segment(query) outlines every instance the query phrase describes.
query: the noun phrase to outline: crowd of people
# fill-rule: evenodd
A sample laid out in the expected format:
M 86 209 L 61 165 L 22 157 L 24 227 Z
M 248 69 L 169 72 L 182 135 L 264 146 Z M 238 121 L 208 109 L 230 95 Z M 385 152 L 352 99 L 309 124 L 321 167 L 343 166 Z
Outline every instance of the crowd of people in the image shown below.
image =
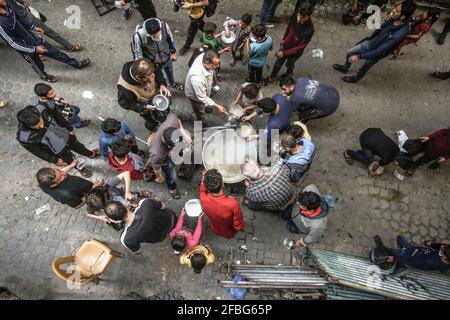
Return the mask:
M 133 60 L 124 64 L 117 84 L 118 106 L 141 115 L 149 132 L 147 151 L 138 147 L 134 131 L 130 125 L 119 119 L 108 118 L 102 122 L 99 135 L 99 147 L 91 150 L 78 140 L 75 129 L 89 125 L 89 120 L 82 120 L 80 108 L 56 96 L 57 92 L 47 83 L 39 83 L 34 86 L 35 104 L 27 106 L 18 112 L 17 141 L 28 151 L 53 166 L 42 168 L 35 175 L 40 188 L 58 202 L 77 209 L 85 205 L 87 216 L 103 222 L 121 232 L 120 241 L 132 254 L 143 255 L 142 243 L 154 243 L 169 238 L 175 253 L 180 255 L 180 261 L 199 273 L 208 264 L 214 261 L 213 249 L 202 243 L 203 220 L 215 235 L 228 239 L 247 229 L 241 207 L 274 212 L 284 221 L 289 232 L 302 235 L 295 243 L 297 247 L 307 247 L 319 241 L 326 233 L 328 216 L 335 205 L 314 184 L 300 188 L 303 175 L 310 170 L 317 148 L 306 126 L 308 122 L 332 115 L 339 107 L 340 95 L 337 89 L 318 80 L 293 77 L 296 65 L 314 35 L 313 13 L 318 1 L 298 0 L 275 55 L 276 59 L 269 77 L 263 78 L 263 70 L 275 40 L 267 33 L 272 23 L 278 23 L 275 13 L 280 0 L 263 0 L 259 23 L 253 23 L 253 17 L 246 12 L 238 19 L 227 19 L 223 25 L 223 31 L 218 33 L 216 24 L 203 19 L 214 15 L 218 1 L 199 0 L 186 3 L 174 1 L 174 11 L 185 10 L 191 17 L 185 44 L 177 50 L 169 23 L 158 17 L 152 1 L 134 1 L 144 20 L 130 36 Z M 218 170 L 203 170 L 199 194 L 203 212 L 195 218 L 188 216 L 185 209 L 178 215 L 163 202 L 154 198 L 151 190 L 133 191 L 133 180 L 143 180 L 166 185 L 172 199 L 180 199 L 173 150 L 181 141 L 192 145 L 192 137 L 179 118 L 167 108 L 160 111 L 152 100 L 159 94 L 170 100 L 172 90 L 181 91 L 190 102 L 197 121 L 208 127 L 204 116 L 215 111 L 227 114 L 228 110 L 214 98 L 215 85 L 222 80 L 218 74 L 224 54 L 231 54 L 230 68 L 238 61 L 248 66 L 248 78 L 241 86 L 233 104 L 242 106 L 244 114 L 241 120 L 250 122 L 257 115 L 268 115 L 265 136 L 251 135 L 245 139 L 271 142 L 273 129 L 278 131 L 281 161 L 268 167 L 251 160 L 242 165 L 246 191 L 242 201 L 225 194 L 224 179 Z M 427 136 L 398 144 L 379 128 L 367 128 L 359 137 L 361 150 L 344 150 L 343 155 L 349 165 L 355 160 L 364 164 L 372 176 L 382 174 L 385 166 L 393 163 L 410 175 L 420 166 L 430 163 L 433 170 L 450 157 L 450 129 L 440 129 Z M 79 61 L 51 46 L 42 35 L 50 37 L 69 51 L 81 51 L 82 45 L 69 43 L 29 12 L 29 4 L 19 0 L 0 0 L 0 37 L 30 63 L 41 79 L 48 82 L 58 81 L 57 77 L 45 73 L 43 62 L 47 56 L 80 69 L 90 64 L 89 58 Z M 395 5 L 390 16 L 379 29 L 348 51 L 343 64 L 334 64 L 333 68 L 346 74 L 354 62 L 365 60 L 356 75 L 342 77 L 345 82 L 356 83 L 379 61 L 390 55 L 399 56 L 403 46 L 418 41 L 439 17 L 439 11 L 433 8 L 413 19 L 417 5 L 411 0 L 406 0 Z M 391 263 L 429 270 L 450 270 L 450 246 L 442 244 L 439 249 L 427 248 L 420 257 L 414 256 L 413 245 L 401 237 L 398 249 L 393 249 L 376 263 Z M 93 182 L 86 180 L 93 174 L 81 160 L 75 160 L 73 152 L 90 159 L 102 157 L 118 175 Z M 192 53 L 186 75 L 175 75 L 173 64 L 190 49 L 200 29 L 201 33 L 199 46 Z M 280 92 L 270 97 L 265 97 L 262 88 L 272 82 L 279 82 Z M 438 40 L 442 43 L 449 30 L 448 23 Z M 125 18 L 129 15 L 129 0 L 124 0 Z M 449 75 L 435 72 L 434 76 L 444 79 Z M 83 178 L 68 174 L 77 169 Z M 230 44 L 220 40 L 235 36 Z M 377 247 L 383 247 L 381 240 L 377 237 Z M 183 84 L 174 80 L 186 77 Z M 285 64 L 286 72 L 278 76 Z M 434 263 L 424 263 L 428 259 L 434 259 Z M 0 107 L 6 106 L 6 102 L 0 102 Z

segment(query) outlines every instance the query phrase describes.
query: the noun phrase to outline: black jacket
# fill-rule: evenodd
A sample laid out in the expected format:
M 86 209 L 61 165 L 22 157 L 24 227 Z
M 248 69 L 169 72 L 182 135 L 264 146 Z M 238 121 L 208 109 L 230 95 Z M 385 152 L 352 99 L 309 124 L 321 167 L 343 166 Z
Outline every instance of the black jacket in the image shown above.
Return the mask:
M 117 85 L 118 91 L 118 102 L 121 107 L 128 110 L 134 111 L 141 114 L 145 110 L 145 106 L 149 103 L 139 102 L 137 99 L 136 95 L 132 92 L 126 89 L 120 85 Z M 138 85 L 139 83 L 132 78 L 130 74 L 130 70 L 132 65 L 134 61 L 125 63 L 123 67 L 122 74 L 122 78 L 128 83 L 132 85 Z M 155 71 L 155 77 L 157 88 L 161 85 L 168 86 L 160 68 Z
M 62 128 L 64 126 L 59 125 L 55 119 L 51 116 L 48 110 L 44 110 L 40 112 L 44 122 L 45 127 L 41 129 L 31 129 L 26 127 L 19 123 L 19 125 L 16 137 L 20 144 L 31 153 L 43 160 L 48 162 L 55 163 L 57 162 L 59 157 L 46 145 L 42 143 L 43 139 L 47 132 L 49 126 L 52 122 Z

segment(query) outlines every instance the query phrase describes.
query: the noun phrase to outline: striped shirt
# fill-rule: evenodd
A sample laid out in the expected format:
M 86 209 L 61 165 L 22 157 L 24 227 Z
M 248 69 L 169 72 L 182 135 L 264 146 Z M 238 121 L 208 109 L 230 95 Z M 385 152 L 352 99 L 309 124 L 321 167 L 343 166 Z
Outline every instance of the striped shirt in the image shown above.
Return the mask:
M 262 203 L 265 209 L 272 211 L 280 211 L 285 209 L 293 200 L 295 196 L 295 190 L 289 179 L 289 170 L 286 166 L 276 165 L 271 167 L 264 177 L 259 180 L 253 181 L 246 191 L 246 196 L 250 201 Z

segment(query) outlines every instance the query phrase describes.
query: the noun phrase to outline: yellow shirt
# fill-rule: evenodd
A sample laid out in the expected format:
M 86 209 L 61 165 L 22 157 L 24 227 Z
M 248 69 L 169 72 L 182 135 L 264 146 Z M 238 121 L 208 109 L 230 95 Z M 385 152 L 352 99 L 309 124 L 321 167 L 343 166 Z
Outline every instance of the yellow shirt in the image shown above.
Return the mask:
M 206 258 L 206 263 L 207 265 L 214 262 L 214 256 L 210 249 L 205 247 L 201 245 L 198 245 L 188 250 L 184 253 L 182 255 L 180 258 L 180 263 L 184 265 L 189 265 L 187 266 L 191 267 L 191 261 L 190 259 L 192 255 L 196 253 L 200 253 L 204 255 Z

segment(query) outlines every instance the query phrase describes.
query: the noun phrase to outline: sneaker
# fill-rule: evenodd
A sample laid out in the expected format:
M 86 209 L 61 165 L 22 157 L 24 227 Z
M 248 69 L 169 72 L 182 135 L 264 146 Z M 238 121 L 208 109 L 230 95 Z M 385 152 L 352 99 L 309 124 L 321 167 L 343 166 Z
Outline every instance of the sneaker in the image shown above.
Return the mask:
M 435 72 L 431 74 L 432 77 L 442 80 L 446 80 L 450 78 L 450 71 L 448 72 Z
M 0 100 L 0 108 L 4 108 L 8 106 L 8 101 L 4 100 Z
M 127 8 L 123 10 L 125 11 L 124 12 L 122 17 L 124 20 L 128 20 L 130 16 L 130 14 L 131 8 Z
M 440 33 L 436 40 L 438 45 L 443 45 L 445 41 L 446 35 L 447 34 L 441 33 Z
M 380 236 L 378 235 L 377 234 L 374 238 L 374 240 L 376 247 L 380 247 L 383 246 L 383 243 Z
M 79 65 L 78 69 L 82 70 L 83 69 L 89 65 L 90 63 L 90 59 L 84 59 L 81 61 L 79 61 Z
M 273 28 L 276 26 L 273 24 L 265 24 L 265 27 L 268 28 Z
M 337 64 L 333 64 L 333 68 L 338 71 L 345 74 L 346 72 L 347 74 L 348 69 L 343 65 Z
M 360 80 L 355 76 L 346 76 L 342 77 L 342 79 L 344 82 L 351 83 L 356 83 Z
M 435 162 L 431 163 L 428 167 L 429 169 L 434 170 L 438 169 L 440 166 L 441 165 L 437 162 Z
M 82 120 L 78 128 L 81 128 L 85 127 L 89 125 L 91 121 L 89 120 Z
M 179 83 L 180 82 L 175 82 L 175 83 L 170 85 L 170 87 L 174 88 L 175 89 L 180 91 L 184 91 L 184 88 L 183 84 Z
M 180 52 L 178 52 L 180 56 L 181 56 L 185 55 L 190 48 L 186 47 L 182 47 L 179 51 Z

